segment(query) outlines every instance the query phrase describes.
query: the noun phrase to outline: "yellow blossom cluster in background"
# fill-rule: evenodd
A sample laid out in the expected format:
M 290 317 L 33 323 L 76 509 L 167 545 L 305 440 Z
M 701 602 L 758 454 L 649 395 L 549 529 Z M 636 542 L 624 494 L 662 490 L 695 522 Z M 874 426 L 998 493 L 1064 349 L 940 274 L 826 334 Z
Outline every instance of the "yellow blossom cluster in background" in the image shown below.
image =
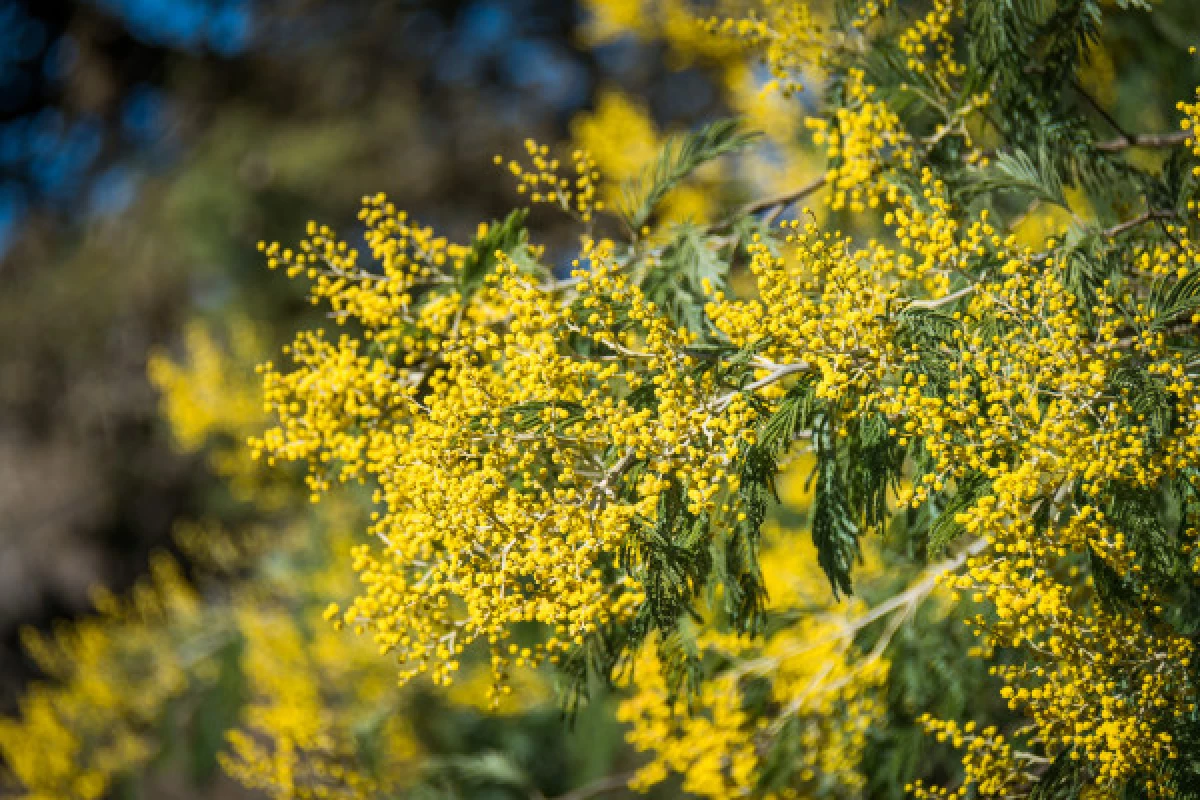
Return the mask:
M 189 327 L 181 360 L 156 352 L 147 368 L 162 392 L 161 412 L 182 448 L 206 448 L 236 497 L 249 494 L 261 508 L 275 515 L 233 532 L 219 518 L 184 522 L 177 531 L 178 546 L 203 579 L 197 586 L 186 580 L 169 556 L 155 556 L 151 577 L 122 598 L 97 589 L 96 616 L 58 627 L 52 635 L 26 634 L 26 648 L 48 678 L 25 694 L 18 719 L 0 720 L 0 753 L 29 798 L 105 798 L 126 775 L 146 768 L 162 752 L 172 704 L 215 703 L 230 668 L 241 676 L 243 701 L 217 742 L 219 763 L 233 778 L 274 798 L 366 798 L 411 786 L 425 756 L 411 730 L 407 695 L 397 687 L 394 666 L 379 658 L 370 643 L 334 629 L 325 619 L 329 602 L 352 593 L 353 575 L 348 568 L 363 517 L 352 504 L 332 500 L 316 513 L 293 514 L 309 504 L 288 479 L 250 459 L 244 439 L 263 425 L 264 411 L 256 392 L 255 362 L 264 356 L 263 333 L 239 316 L 222 331 L 197 321 Z M 474 661 L 465 668 L 465 685 L 446 700 L 463 708 L 492 709 L 488 663 Z M 500 710 L 546 702 L 547 689 L 540 675 L 524 673 Z M 387 760 L 373 761 L 363 747 L 369 731 L 372 751 L 387 752 Z
M 97 617 L 74 625 L 62 624 L 49 636 L 26 631 L 25 648 L 53 682 L 36 685 L 22 698 L 19 719 L 0 719 L 0 753 L 30 800 L 97 800 L 108 795 L 125 771 L 146 764 L 158 751 L 153 730 L 166 704 L 183 692 L 189 679 L 205 677 L 189 674 L 186 654 L 179 650 L 180 636 L 199 641 L 209 634 L 221 636 L 209 628 L 207 614 L 171 559 L 161 555 L 154 561 L 151 578 L 140 583 L 125 600 L 99 590 L 96 595 Z

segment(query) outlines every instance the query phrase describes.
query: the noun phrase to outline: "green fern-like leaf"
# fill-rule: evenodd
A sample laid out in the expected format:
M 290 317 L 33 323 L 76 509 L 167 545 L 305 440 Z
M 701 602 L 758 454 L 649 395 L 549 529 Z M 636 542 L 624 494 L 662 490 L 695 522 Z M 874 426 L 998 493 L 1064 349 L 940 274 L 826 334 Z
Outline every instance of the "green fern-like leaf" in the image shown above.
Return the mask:
M 635 233 L 641 230 L 667 194 L 698 167 L 723 155 L 739 150 L 757 138 L 758 134 L 740 130 L 738 119 L 727 118 L 716 121 L 694 132 L 670 138 L 654 161 L 638 179 L 626 185 L 624 193 L 623 215 L 630 229 Z
M 528 236 L 524 225 L 529 213 L 527 209 L 516 209 L 509 214 L 503 222 L 494 221 L 489 225 L 486 233 L 474 242 L 458 276 L 459 288 L 464 296 L 471 295 L 482 283 L 484 278 L 496 265 L 496 252 L 511 254 L 526 243 Z

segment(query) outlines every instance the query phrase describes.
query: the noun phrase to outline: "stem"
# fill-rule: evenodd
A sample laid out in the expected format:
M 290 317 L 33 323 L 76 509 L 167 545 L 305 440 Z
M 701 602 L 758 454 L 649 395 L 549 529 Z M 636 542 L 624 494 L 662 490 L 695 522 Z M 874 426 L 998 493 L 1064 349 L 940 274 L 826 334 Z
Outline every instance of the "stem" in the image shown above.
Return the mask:
M 1179 131 L 1164 133 L 1131 134 L 1124 129 L 1108 111 L 1077 82 L 1073 80 L 1072 87 L 1119 135 L 1116 139 L 1097 143 L 1096 148 L 1102 152 L 1118 152 L 1132 147 L 1155 148 L 1173 147 L 1183 143 L 1191 136 L 1187 131 Z
M 971 284 L 943 297 L 927 300 L 917 300 L 908 304 L 907 308 L 932 309 L 936 309 L 950 304 L 970 294 L 976 290 L 976 284 Z
M 1095 145 L 1096 149 L 1102 152 L 1118 152 L 1132 147 L 1147 148 L 1167 148 L 1181 145 L 1191 137 L 1190 131 L 1182 131 L 1162 133 L 1150 133 L 1127 135 L 1123 134 L 1118 138 L 1103 142 L 1099 142 Z
M 811 370 L 811 365 L 806 362 L 796 362 L 778 366 L 768 375 L 745 386 L 738 390 L 732 391 L 718 399 L 713 406 L 714 410 L 718 412 L 724 411 L 736 396 L 743 393 L 752 392 L 771 384 L 789 375 L 799 372 Z
M 1175 211 L 1152 209 L 1144 212 L 1138 216 L 1106 229 L 1101 233 L 1106 237 L 1111 238 L 1119 235 L 1149 221 L 1172 219 L 1176 216 Z
M 577 788 L 551 799 L 552 800 L 587 800 L 598 795 L 626 789 L 629 782 L 637 773 L 630 772 L 604 777 L 586 785 Z
M 740 209 L 737 216 L 751 215 L 767 211 L 773 211 L 777 213 L 795 202 L 819 191 L 826 185 L 826 178 L 822 176 L 813 181 L 785 194 L 747 204 Z

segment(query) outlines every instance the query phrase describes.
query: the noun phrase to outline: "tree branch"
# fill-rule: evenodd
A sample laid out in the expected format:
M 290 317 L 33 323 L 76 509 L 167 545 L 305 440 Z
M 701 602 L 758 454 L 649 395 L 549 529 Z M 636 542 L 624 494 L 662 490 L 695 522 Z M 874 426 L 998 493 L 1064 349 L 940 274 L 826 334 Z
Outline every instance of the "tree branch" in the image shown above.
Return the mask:
M 1172 219 L 1176 217 L 1176 213 L 1170 210 L 1150 209 L 1131 219 L 1103 230 L 1102 235 L 1110 239 L 1149 221 Z
M 1102 152 L 1118 152 L 1132 147 L 1149 148 L 1167 148 L 1181 145 L 1191 137 L 1190 132 L 1181 130 L 1176 132 L 1158 133 L 1149 133 L 1128 135 L 1124 134 L 1115 139 L 1096 143 L 1095 148 Z
M 782 364 L 777 366 L 766 376 L 750 383 L 740 389 L 729 392 L 716 400 L 712 407 L 718 413 L 724 411 L 736 396 L 740 394 L 753 392 L 792 374 L 809 370 L 813 367 L 805 361 L 796 363 Z
M 610 792 L 626 789 L 629 782 L 637 773 L 630 772 L 605 777 L 586 785 L 577 788 L 551 799 L 552 800 L 588 800 L 593 797 Z
M 942 297 L 926 300 L 916 300 L 909 303 L 905 308 L 916 308 L 930 310 L 939 308 L 950 304 L 974 292 L 976 288 L 976 284 L 969 285 Z
M 746 216 L 772 210 L 776 214 L 797 201 L 817 192 L 826 185 L 826 178 L 822 176 L 813 181 L 785 194 L 747 204 L 740 209 L 737 216 Z
M 1072 88 L 1119 134 L 1117 138 L 1096 144 L 1096 148 L 1103 152 L 1116 152 L 1133 147 L 1152 148 L 1161 148 L 1177 146 L 1189 138 L 1190 133 L 1186 131 L 1179 131 L 1164 133 L 1130 134 L 1116 120 L 1078 81 L 1072 80 Z
M 614 483 L 636 462 L 636 451 L 630 447 L 624 454 L 606 473 L 603 477 L 592 489 L 594 496 L 592 502 L 592 509 L 598 508 L 606 496 L 611 494 Z

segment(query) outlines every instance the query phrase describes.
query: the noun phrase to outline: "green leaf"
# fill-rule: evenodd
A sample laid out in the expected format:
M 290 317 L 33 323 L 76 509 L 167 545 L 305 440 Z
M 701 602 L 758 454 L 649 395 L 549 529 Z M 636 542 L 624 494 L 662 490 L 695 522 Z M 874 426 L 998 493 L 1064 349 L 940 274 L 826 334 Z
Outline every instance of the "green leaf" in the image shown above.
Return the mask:
M 1072 751 L 1065 748 L 1050 765 L 1031 789 L 1029 795 L 1030 800 L 1074 800 L 1080 797 L 1086 781 L 1080 774 L 1077 761 L 1071 758 Z
M 976 181 L 969 189 L 969 195 L 991 192 L 1016 192 L 1066 208 L 1066 202 L 1061 178 L 1055 169 L 1043 160 L 1035 160 L 1027 152 L 1018 150 L 998 154 L 991 165 L 980 172 Z
M 769 418 L 760 426 L 757 437 L 760 446 L 776 458 L 783 454 L 798 435 L 811 427 L 817 413 L 815 389 L 817 381 L 814 375 L 803 375 L 798 382 L 789 389 Z
M 626 185 L 624 191 L 623 214 L 630 229 L 636 234 L 646 223 L 668 193 L 698 167 L 723 155 L 743 148 L 757 137 L 757 133 L 744 132 L 739 129 L 740 122 L 736 119 L 727 118 L 713 122 L 697 131 L 670 138 L 654 161 L 638 179 Z
M 1200 270 L 1194 269 L 1182 278 L 1175 281 L 1155 298 L 1153 303 L 1156 311 L 1153 327 L 1160 330 L 1185 316 L 1189 318 L 1200 309 Z
M 216 776 L 218 764 L 217 755 L 225 746 L 227 732 L 235 726 L 245 699 L 246 692 L 245 679 L 241 669 L 241 658 L 244 642 L 238 636 L 215 654 L 217 673 L 216 682 L 205 691 L 190 722 L 189 770 L 192 778 L 197 784 L 206 785 Z
M 1110 384 L 1113 390 L 1127 398 L 1136 417 L 1131 423 L 1146 426 L 1148 443 L 1153 446 L 1170 431 L 1174 417 L 1173 404 L 1170 397 L 1159 381 L 1138 365 L 1130 362 L 1125 362 L 1114 369 L 1110 377 Z
M 928 542 L 928 550 L 931 557 L 935 557 L 943 553 L 947 547 L 960 536 L 965 527 L 955 518 L 974 504 L 977 499 L 990 491 L 992 483 L 981 473 L 974 473 L 963 480 L 954 495 L 933 521 L 930 527 Z
M 496 253 L 501 252 L 511 255 L 519 249 L 523 249 L 528 237 L 524 224 L 528 216 L 528 209 L 516 209 L 509 214 L 503 222 L 494 221 L 489 225 L 486 233 L 475 240 L 459 274 L 459 289 L 464 297 L 468 297 L 479 288 L 487 274 L 493 270 L 497 262 Z
M 658 651 L 662 675 L 669 694 L 673 697 L 682 694 L 690 698 L 698 692 L 703 678 L 701 658 L 701 654 L 691 625 L 681 624 L 665 634 L 659 642 Z
M 855 522 L 842 472 L 839 467 L 832 437 L 826 430 L 818 436 L 817 461 L 815 472 L 815 487 L 811 536 L 818 553 L 818 562 L 830 582 L 835 598 L 843 594 L 852 594 L 851 569 L 860 555 L 859 528 Z
M 676 227 L 671 241 L 656 260 L 646 270 L 640 285 L 645 297 L 664 311 L 673 322 L 696 332 L 704 331 L 709 325 L 703 309 L 708 300 L 703 287 L 706 279 L 714 290 L 724 290 L 729 266 L 726 260 L 721 258 L 718 245 L 704 235 L 703 229 L 691 223 L 685 223 Z

